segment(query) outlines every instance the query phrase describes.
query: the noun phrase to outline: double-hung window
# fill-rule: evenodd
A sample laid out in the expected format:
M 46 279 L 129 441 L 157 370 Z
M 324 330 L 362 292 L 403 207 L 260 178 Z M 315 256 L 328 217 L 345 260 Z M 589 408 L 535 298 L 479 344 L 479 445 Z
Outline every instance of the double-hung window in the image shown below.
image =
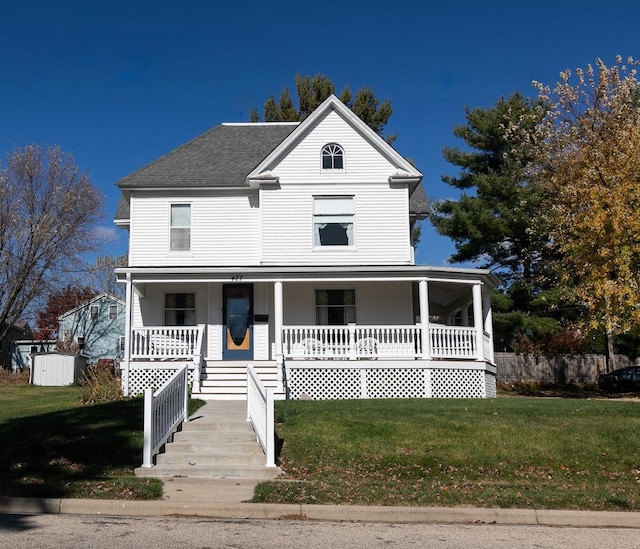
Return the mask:
M 165 326 L 192 326 L 196 324 L 195 293 L 165 293 L 164 322 Z
M 170 250 L 173 252 L 188 252 L 191 248 L 191 204 L 171 204 L 170 215 Z
M 316 290 L 316 325 L 345 325 L 356 322 L 355 290 L 351 289 L 333 289 L 329 290 Z
M 314 226 L 314 247 L 333 246 L 354 246 L 354 211 L 353 196 L 316 196 L 314 199 L 314 218 L 313 222 Z

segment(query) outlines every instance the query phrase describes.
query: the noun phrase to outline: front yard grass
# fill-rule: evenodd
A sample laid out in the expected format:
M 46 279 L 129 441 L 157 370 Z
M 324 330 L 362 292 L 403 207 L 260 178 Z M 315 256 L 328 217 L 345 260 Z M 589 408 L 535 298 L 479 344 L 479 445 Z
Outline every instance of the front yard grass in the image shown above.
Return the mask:
M 640 511 L 640 402 L 634 401 L 515 397 L 484 400 L 376 400 L 354 401 L 281 401 L 276 403 L 277 432 L 283 444 L 279 462 L 286 475 L 280 480 L 259 483 L 254 502 L 386 505 L 397 505 L 610 510 Z
M 0 392 L 0 496 L 87 498 L 126 499 L 154 499 L 162 496 L 162 481 L 155 479 L 138 478 L 134 476 L 134 468 L 140 465 L 142 458 L 143 399 L 121 400 L 104 404 L 80 405 L 80 387 L 44 387 L 29 385 L 1 385 Z

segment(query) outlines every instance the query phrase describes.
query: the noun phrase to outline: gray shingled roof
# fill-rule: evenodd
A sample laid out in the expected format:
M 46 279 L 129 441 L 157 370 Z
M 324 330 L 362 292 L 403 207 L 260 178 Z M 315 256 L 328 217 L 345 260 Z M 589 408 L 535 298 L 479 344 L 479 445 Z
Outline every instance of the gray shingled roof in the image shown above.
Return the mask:
M 245 177 L 279 144 L 298 126 L 293 124 L 248 124 L 244 125 L 223 125 L 217 126 L 120 180 L 115 184 L 121 188 L 157 188 L 174 186 L 178 181 L 181 186 L 192 187 L 206 186 L 213 187 L 246 186 Z
M 429 215 L 430 211 L 429 203 L 423 188 L 422 181 L 416 187 L 410 197 L 409 204 L 409 211 L 411 216 L 423 219 Z

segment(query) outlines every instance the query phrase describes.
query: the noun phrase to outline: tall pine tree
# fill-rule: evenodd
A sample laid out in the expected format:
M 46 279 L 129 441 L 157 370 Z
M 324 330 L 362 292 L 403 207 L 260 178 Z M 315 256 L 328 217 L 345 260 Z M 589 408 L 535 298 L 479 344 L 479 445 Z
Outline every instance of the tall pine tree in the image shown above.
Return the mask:
M 265 102 L 262 117 L 256 108 L 251 109 L 250 120 L 254 122 L 264 121 L 269 122 L 278 122 L 301 121 L 311 114 L 322 102 L 335 92 L 335 85 L 326 75 L 318 74 L 313 77 L 297 74 L 296 79 L 296 91 L 298 103 L 297 109 L 294 104 L 288 86 L 283 89 L 277 102 L 272 92 Z M 383 131 L 392 113 L 391 101 L 387 99 L 381 102 L 375 95 L 371 88 L 363 87 L 357 91 L 354 99 L 347 84 L 339 94 L 340 100 L 379 135 L 384 137 Z M 396 138 L 395 134 L 384 138 L 390 143 Z
M 486 109 L 476 108 L 466 110 L 466 124 L 454 126 L 453 134 L 465 142 L 467 148 L 447 147 L 443 150 L 444 159 L 461 169 L 458 176 L 444 176 L 442 181 L 462 191 L 460 198 L 437 201 L 432 205 L 432 222 L 438 232 L 453 239 L 457 251 L 449 259 L 452 263 L 475 262 L 495 271 L 508 283 L 519 280 L 533 285 L 547 238 L 537 225 L 537 209 L 541 199 L 539 187 L 527 178 L 525 171 L 528 159 L 524 149 L 517 141 L 509 138 L 506 131 L 509 126 L 523 122 L 533 125 L 534 104 L 518 93 L 514 93 L 508 98 L 498 100 L 494 106 Z

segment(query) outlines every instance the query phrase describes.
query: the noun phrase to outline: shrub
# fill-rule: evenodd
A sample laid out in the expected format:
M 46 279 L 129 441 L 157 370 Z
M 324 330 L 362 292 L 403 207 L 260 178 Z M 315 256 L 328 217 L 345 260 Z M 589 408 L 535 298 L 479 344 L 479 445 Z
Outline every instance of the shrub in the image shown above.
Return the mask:
M 122 398 L 122 391 L 120 371 L 116 366 L 110 364 L 108 365 L 91 365 L 83 375 L 79 383 L 81 390 L 81 400 L 83 404 L 106 402 L 118 400 Z
M 0 385 L 24 385 L 29 383 L 30 377 L 30 369 L 25 369 L 18 372 L 10 369 L 0 368 Z

